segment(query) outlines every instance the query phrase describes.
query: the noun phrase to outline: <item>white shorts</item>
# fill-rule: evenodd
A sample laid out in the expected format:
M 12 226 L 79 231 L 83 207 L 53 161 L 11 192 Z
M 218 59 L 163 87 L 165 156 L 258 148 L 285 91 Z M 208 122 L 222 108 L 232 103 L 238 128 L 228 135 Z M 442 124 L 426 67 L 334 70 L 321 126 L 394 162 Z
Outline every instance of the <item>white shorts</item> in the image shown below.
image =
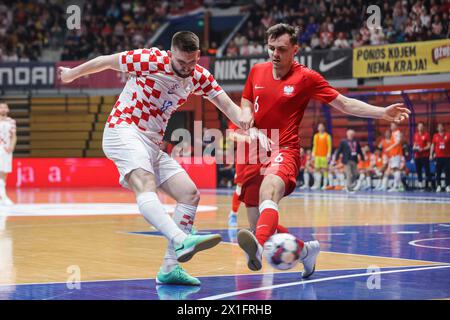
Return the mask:
M 124 178 L 132 171 L 140 168 L 151 173 L 155 176 L 157 187 L 158 187 L 174 175 L 180 172 L 186 171 L 172 158 L 166 153 L 160 150 L 160 147 L 143 134 L 136 129 L 128 125 L 124 124 L 111 128 L 106 127 L 103 136 L 103 150 L 106 156 L 114 162 L 118 169 L 120 176 L 119 183 L 126 188 L 130 188 Z
M 394 156 L 389 159 L 389 167 L 392 169 L 400 169 L 401 163 L 401 156 Z
M 12 171 L 12 153 L 8 153 L 2 148 L 4 147 L 0 147 L 0 172 L 7 173 L 13 172 Z

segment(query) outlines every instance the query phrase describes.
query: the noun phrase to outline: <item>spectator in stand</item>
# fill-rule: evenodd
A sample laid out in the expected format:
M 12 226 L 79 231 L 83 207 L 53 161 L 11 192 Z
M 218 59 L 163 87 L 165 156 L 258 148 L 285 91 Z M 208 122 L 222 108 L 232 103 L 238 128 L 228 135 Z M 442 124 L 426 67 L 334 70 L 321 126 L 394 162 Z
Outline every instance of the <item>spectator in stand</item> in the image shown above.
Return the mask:
M 320 35 L 321 45 L 322 49 L 331 47 L 331 46 L 333 42 L 333 34 L 331 30 L 330 32 L 329 26 L 325 21 L 321 26 L 320 31 Z
M 269 12 L 265 12 L 264 15 L 261 20 L 262 25 L 267 29 L 271 26 L 275 24 L 274 18 L 273 20 L 271 13 L 270 15 Z
M 343 32 L 339 32 L 336 40 L 335 40 L 332 48 L 335 49 L 339 49 L 350 48 L 350 45 L 345 37 L 345 33 Z
M 257 42 L 251 42 L 249 46 L 249 55 L 259 55 L 263 54 L 263 48 L 261 44 Z
M 235 43 L 238 48 L 242 46 L 244 43 L 246 39 L 246 37 L 242 35 L 242 34 L 238 32 L 235 37 L 234 40 Z
M 385 40 L 385 36 L 384 34 L 380 28 L 373 28 L 372 30 L 371 28 L 370 43 L 372 45 L 381 45 L 385 43 L 384 38 Z
M 359 46 L 364 46 L 364 44 L 365 44 L 361 34 L 357 34 L 354 41 L 353 40 L 352 47 L 354 48 L 361 47 Z
M 362 39 L 364 45 L 368 45 L 370 42 L 370 38 L 371 34 L 369 29 L 368 29 L 365 21 L 362 27 L 361 27 L 359 31 L 361 35 Z
M 250 48 L 248 42 L 249 41 L 245 38 L 242 46 L 240 47 L 239 52 L 241 56 L 247 56 L 251 55 L 250 52 Z
M 214 41 L 213 40 L 209 49 L 208 47 L 207 54 L 207 55 L 211 56 L 215 56 L 217 53 L 218 48 L 217 47 L 217 43 Z
M 226 56 L 229 57 L 237 57 L 239 54 L 239 50 L 237 46 L 236 45 L 234 40 L 231 40 L 229 45 L 227 47 L 226 52 Z
M 313 35 L 311 39 L 311 48 L 314 50 L 319 48 L 320 44 L 320 40 L 317 34 L 317 33 Z
M 433 38 L 441 38 L 443 35 L 443 26 L 440 19 L 439 15 L 435 15 L 434 18 L 434 20 L 431 26 L 431 29 Z

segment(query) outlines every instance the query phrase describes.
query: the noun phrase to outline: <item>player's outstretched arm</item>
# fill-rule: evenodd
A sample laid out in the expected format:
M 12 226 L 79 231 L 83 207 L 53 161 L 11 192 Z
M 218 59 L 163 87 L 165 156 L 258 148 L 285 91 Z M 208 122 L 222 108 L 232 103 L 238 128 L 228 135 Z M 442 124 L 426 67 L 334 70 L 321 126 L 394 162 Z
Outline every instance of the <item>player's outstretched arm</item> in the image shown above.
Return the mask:
M 228 95 L 224 92 L 209 100 L 222 112 L 236 125 L 240 128 L 244 130 L 248 130 L 247 134 L 248 133 L 251 140 L 258 140 L 262 147 L 267 150 L 271 150 L 271 145 L 273 142 L 264 134 L 256 128 L 252 127 L 254 122 L 253 119 L 253 115 L 250 110 L 242 109 L 234 103 Z
M 401 103 L 397 103 L 384 108 L 371 105 L 359 100 L 347 97 L 343 95 L 339 94 L 334 100 L 328 103 L 333 107 L 341 111 L 341 112 L 360 117 L 382 119 L 392 122 L 399 123 L 409 118 L 410 111 Z
M 99 56 L 80 65 L 74 68 L 58 67 L 58 74 L 61 79 L 63 83 L 69 83 L 75 80 L 80 77 L 99 72 L 104 70 L 111 69 L 115 70 L 120 71 L 119 61 L 119 57 L 120 53 L 115 53 L 117 54 Z
M 253 116 L 249 117 L 245 117 L 240 107 L 234 103 L 230 97 L 224 92 L 209 100 L 236 125 L 240 128 L 246 130 L 250 128 L 253 124 Z

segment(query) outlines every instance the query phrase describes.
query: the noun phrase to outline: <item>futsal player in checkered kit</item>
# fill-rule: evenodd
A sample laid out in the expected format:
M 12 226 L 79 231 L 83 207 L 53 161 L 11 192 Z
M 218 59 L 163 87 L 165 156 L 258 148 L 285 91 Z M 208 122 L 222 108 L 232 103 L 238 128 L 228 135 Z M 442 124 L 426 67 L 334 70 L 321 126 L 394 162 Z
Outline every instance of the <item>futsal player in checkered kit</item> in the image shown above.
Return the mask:
M 9 198 L 6 193 L 6 184 L 7 174 L 12 171 L 12 158 L 16 143 L 17 139 L 16 132 L 16 121 L 8 116 L 9 109 L 7 103 L 0 101 L 0 204 L 7 205 L 12 205 L 13 203 Z
M 170 241 L 163 264 L 157 275 L 157 284 L 200 285 L 200 281 L 187 273 L 178 263 L 189 261 L 196 252 L 213 247 L 221 241 L 220 235 L 192 235 L 191 231 L 200 197 L 197 188 L 185 171 L 176 161 L 160 150 L 164 133 L 170 116 L 185 102 L 190 94 L 202 95 L 214 104 L 234 123 L 244 130 L 250 129 L 252 114 L 249 109 L 243 112 L 220 87 L 208 70 L 198 65 L 200 54 L 198 37 L 193 32 L 183 31 L 175 34 L 172 39 L 171 50 L 165 51 L 154 48 L 133 50 L 105 56 L 101 56 L 72 69 L 61 67 L 59 71 L 63 82 L 70 82 L 80 77 L 107 69 L 111 69 L 128 73 L 130 76 L 111 113 L 107 120 L 103 138 L 103 149 L 108 158 L 114 161 L 119 171 L 121 185 L 134 191 L 139 209 L 146 220 L 160 231 Z M 172 218 L 168 215 L 156 194 L 158 187 L 178 202 Z M 264 148 L 268 148 L 268 141 L 265 136 L 259 135 L 259 141 Z M 252 128 L 252 138 L 258 137 L 255 133 L 256 128 Z
M 243 229 L 238 232 L 238 243 L 247 256 L 247 264 L 250 270 L 261 270 L 263 245 L 276 231 L 279 219 L 278 205 L 281 199 L 289 194 L 295 189 L 299 166 L 299 126 L 309 99 L 316 99 L 348 114 L 361 117 L 384 119 L 390 121 L 400 122 L 409 118 L 409 111 L 400 103 L 391 105 L 385 108 L 373 106 L 358 100 L 345 97 L 328 84 L 326 80 L 318 73 L 296 62 L 294 58 L 299 49 L 297 31 L 294 27 L 284 24 L 277 24 L 268 29 L 267 34 L 268 41 L 269 61 L 256 64 L 252 67 L 244 88 L 241 104 L 243 112 L 253 112 L 254 124 L 258 129 L 265 129 L 270 134 L 272 129 L 278 129 L 279 143 L 272 146 L 270 161 L 257 164 L 248 164 L 244 169 L 240 199 L 245 203 L 249 216 L 257 216 L 256 233 Z M 300 259 L 304 268 L 302 277 L 307 278 L 313 274 L 320 246 L 318 241 L 303 242 L 299 240 L 302 249 Z

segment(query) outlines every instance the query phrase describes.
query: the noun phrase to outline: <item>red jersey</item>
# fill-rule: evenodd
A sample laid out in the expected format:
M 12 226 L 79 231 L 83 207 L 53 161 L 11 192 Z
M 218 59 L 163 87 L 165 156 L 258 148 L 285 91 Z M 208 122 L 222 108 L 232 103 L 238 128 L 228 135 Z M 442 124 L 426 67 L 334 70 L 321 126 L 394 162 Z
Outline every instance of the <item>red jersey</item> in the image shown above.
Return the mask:
M 300 144 L 299 135 L 299 126 L 306 108 L 311 99 L 316 99 L 324 103 L 329 103 L 337 97 L 339 92 L 329 85 L 327 81 L 318 73 L 296 62 L 294 62 L 289 72 L 281 80 L 275 80 L 272 71 L 273 67 L 271 61 L 254 65 L 249 74 L 242 96 L 253 103 L 254 119 L 255 127 L 268 130 L 267 135 L 271 135 L 270 129 L 279 129 L 279 145 L 282 147 L 288 147 L 294 149 L 299 149 Z
M 437 134 L 434 134 L 433 139 L 434 151 L 437 158 L 445 158 L 450 157 L 450 133 L 445 133 L 442 135 L 438 134 L 440 133 L 435 133 Z
M 414 144 L 418 146 L 422 149 L 424 149 L 430 141 L 430 135 L 426 132 L 425 132 L 421 134 L 417 131 L 414 136 Z M 429 150 L 415 151 L 415 158 L 429 158 L 430 154 L 430 150 L 428 149 Z

